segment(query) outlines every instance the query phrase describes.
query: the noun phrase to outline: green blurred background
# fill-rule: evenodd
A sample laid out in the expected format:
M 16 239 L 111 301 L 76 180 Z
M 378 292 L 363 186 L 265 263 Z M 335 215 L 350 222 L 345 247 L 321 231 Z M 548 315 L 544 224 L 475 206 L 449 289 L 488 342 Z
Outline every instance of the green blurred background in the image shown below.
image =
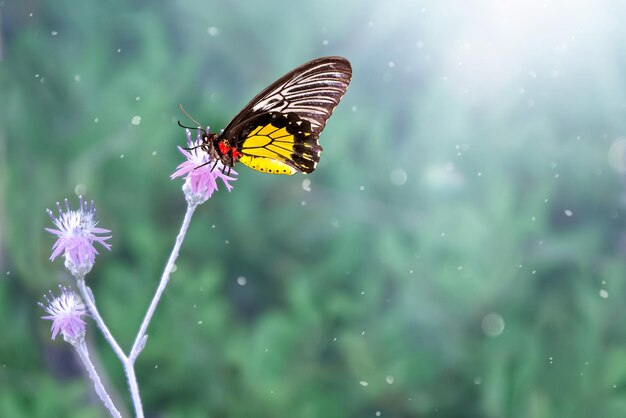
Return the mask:
M 101 226 L 113 229 L 112 251 L 101 254 L 88 280 L 105 319 L 123 347 L 129 349 L 162 270 L 186 208 L 179 181 L 168 178 L 182 158 L 175 146 L 185 143 L 179 102 L 197 119 L 219 130 L 262 88 L 297 65 L 321 55 L 343 55 L 352 61 L 354 74 L 351 86 L 320 138 L 325 150 L 313 175 L 281 177 L 257 173 L 242 166 L 233 193 L 219 192 L 197 211 L 170 284 L 149 330 L 149 341 L 136 366 L 146 412 L 149 417 L 626 417 L 626 177 L 626 5 L 620 1 L 337 1 L 139 1 L 1 0 L 0 15 L 0 417 L 106 417 L 70 347 L 59 339 L 53 342 L 37 302 L 45 291 L 71 282 L 60 261 L 48 262 L 53 238 L 42 229 L 51 223 L 44 210 L 68 196 L 75 206 L 78 193 L 96 201 Z M 91 321 L 87 332 L 92 352 L 126 417 L 132 414 L 121 366 Z

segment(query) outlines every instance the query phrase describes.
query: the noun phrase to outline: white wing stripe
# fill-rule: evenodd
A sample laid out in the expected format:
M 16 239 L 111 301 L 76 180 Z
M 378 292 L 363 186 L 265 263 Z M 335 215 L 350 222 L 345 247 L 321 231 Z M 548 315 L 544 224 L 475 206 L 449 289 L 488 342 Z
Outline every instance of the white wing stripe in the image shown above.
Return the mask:
M 315 132 L 320 132 L 334 108 L 338 104 L 350 81 L 351 73 L 350 68 L 343 62 L 335 60 L 318 63 L 276 87 L 266 94 L 252 107 L 253 111 L 269 112 L 273 111 L 286 112 L 293 112 L 303 119 L 308 121 Z

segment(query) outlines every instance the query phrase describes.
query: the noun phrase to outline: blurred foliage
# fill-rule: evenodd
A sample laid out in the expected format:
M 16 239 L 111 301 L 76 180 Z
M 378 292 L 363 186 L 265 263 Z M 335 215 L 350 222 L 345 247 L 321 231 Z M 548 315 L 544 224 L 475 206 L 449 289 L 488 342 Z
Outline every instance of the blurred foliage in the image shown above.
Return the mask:
M 52 238 L 42 229 L 50 223 L 43 209 L 78 193 L 96 201 L 102 226 L 113 229 L 113 252 L 101 254 L 89 280 L 103 315 L 123 347 L 130 347 L 185 212 L 180 181 L 167 178 L 182 159 L 175 146 L 183 143 L 178 102 L 200 120 L 220 129 L 256 92 L 295 66 L 320 55 L 342 55 L 353 61 L 354 81 L 320 138 L 325 150 L 317 171 L 310 176 L 274 177 L 242 168 L 233 193 L 219 192 L 197 212 L 177 263 L 178 268 L 149 330 L 150 339 L 136 366 L 146 412 L 151 417 L 572 417 L 626 417 L 626 265 L 625 203 L 626 69 L 626 34 L 621 25 L 626 9 L 618 0 L 558 2 L 451 2 L 215 1 L 0 1 L 0 328 L 0 417 L 106 417 L 72 351 L 61 341 L 52 342 L 36 302 L 46 290 L 70 281 L 60 262 L 48 262 Z M 118 403 L 131 410 L 121 365 L 91 323 L 89 342 Z

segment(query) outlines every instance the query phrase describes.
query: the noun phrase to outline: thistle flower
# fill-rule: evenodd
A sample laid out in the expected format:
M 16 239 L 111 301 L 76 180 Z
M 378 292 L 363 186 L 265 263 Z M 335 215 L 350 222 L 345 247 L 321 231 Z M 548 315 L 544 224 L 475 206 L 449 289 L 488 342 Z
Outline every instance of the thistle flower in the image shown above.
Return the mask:
M 71 210 L 67 199 L 65 199 L 65 211 L 57 201 L 58 217 L 55 217 L 51 210 L 46 209 L 57 229 L 45 228 L 49 232 L 59 237 L 53 245 L 50 260 L 53 260 L 63 252 L 65 259 L 65 265 L 74 277 L 82 279 L 91 269 L 95 261 L 95 256 L 98 252 L 93 244 L 97 242 L 106 249 L 110 250 L 110 245 L 106 242 L 111 236 L 101 236 L 97 234 L 106 234 L 111 232 L 110 230 L 96 227 L 97 223 L 95 215 L 95 210 L 93 200 L 90 205 L 79 195 L 79 210 Z
M 79 296 L 70 288 L 59 285 L 60 295 L 56 296 L 50 291 L 44 297 L 46 304 L 39 302 L 39 304 L 49 315 L 41 317 L 44 319 L 53 321 L 51 327 L 53 341 L 60 332 L 63 336 L 64 340 L 72 344 L 76 344 L 84 338 L 86 330 L 86 323 L 80 318 L 88 313 L 86 308 Z
M 178 166 L 176 171 L 170 177 L 173 179 L 185 175 L 185 182 L 182 189 L 189 204 L 202 204 L 212 196 L 213 192 L 218 190 L 217 179 L 220 179 L 229 192 L 234 188 L 229 182 L 237 179 L 228 175 L 224 174 L 224 166 L 221 161 L 211 162 L 210 156 L 198 146 L 202 145 L 202 140 L 199 129 L 195 142 L 192 138 L 190 130 L 186 129 L 186 136 L 188 147 L 192 150 L 186 150 L 179 146 L 179 150 L 187 159 Z M 235 171 L 231 169 L 229 174 L 238 175 Z

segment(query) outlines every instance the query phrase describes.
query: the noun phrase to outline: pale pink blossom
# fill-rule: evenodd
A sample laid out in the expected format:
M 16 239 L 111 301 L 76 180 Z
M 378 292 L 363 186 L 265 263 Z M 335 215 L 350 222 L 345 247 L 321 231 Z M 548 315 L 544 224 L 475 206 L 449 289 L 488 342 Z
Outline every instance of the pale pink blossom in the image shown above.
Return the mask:
M 104 234 L 110 234 L 110 230 L 97 227 L 97 223 L 93 201 L 89 204 L 79 195 L 79 210 L 71 210 L 67 199 L 65 199 L 65 211 L 57 201 L 58 216 L 56 218 L 51 210 L 47 210 L 56 228 L 44 228 L 58 237 L 52 248 L 51 261 L 63 253 L 65 260 L 65 265 L 76 278 L 83 278 L 91 269 L 95 261 L 95 257 L 98 253 L 94 245 L 96 242 L 109 251 L 111 246 L 105 241 L 112 237 Z
M 190 130 L 186 128 L 186 137 L 189 150 L 179 146 L 179 151 L 185 156 L 186 160 L 178 166 L 176 170 L 170 177 L 173 179 L 177 177 L 185 176 L 185 183 L 183 187 L 188 203 L 201 204 L 211 197 L 214 192 L 218 189 L 218 178 L 230 192 L 234 188 L 229 182 L 236 180 L 237 173 L 228 167 L 224 167 L 221 161 L 212 161 L 209 155 L 199 147 L 202 143 L 201 130 L 199 130 L 195 141 L 192 139 Z
M 86 324 L 81 317 L 87 314 L 87 310 L 81 299 L 70 287 L 58 286 L 61 292 L 59 296 L 55 296 L 51 291 L 44 297 L 46 304 L 38 303 L 49 315 L 43 316 L 42 319 L 52 320 L 51 332 L 53 341 L 60 332 L 66 341 L 73 344 L 78 342 L 83 339 L 86 331 Z

